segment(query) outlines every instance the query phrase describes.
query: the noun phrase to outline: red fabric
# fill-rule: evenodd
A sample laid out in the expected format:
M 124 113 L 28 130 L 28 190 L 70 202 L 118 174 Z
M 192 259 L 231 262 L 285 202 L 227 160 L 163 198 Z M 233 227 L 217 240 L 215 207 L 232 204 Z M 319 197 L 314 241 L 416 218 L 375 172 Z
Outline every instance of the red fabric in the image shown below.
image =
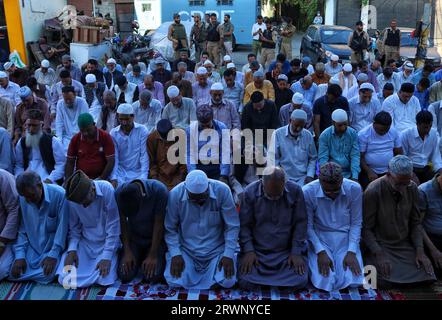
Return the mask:
M 115 156 L 115 149 L 113 141 L 110 135 L 106 132 L 100 129 L 97 129 L 97 138 L 93 141 L 88 141 L 82 137 L 81 133 L 76 134 L 71 141 L 68 150 L 67 157 L 76 160 L 76 170 L 82 170 L 89 178 L 94 179 L 100 177 L 107 163 L 107 158 Z

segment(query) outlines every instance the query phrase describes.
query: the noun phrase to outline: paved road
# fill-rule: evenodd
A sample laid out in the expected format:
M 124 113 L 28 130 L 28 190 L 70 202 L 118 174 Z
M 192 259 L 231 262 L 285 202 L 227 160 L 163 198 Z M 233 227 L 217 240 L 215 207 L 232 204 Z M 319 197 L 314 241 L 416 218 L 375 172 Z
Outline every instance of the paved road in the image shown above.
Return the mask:
M 252 48 L 251 45 L 247 46 L 246 45 L 242 45 L 237 48 L 237 49 L 233 54 L 233 60 L 236 65 L 237 69 L 238 70 L 242 70 L 241 69 L 247 62 L 247 55 L 252 52 Z M 303 33 L 296 33 L 293 39 L 292 43 L 293 57 L 291 58 L 295 58 L 300 56 L 300 49 Z

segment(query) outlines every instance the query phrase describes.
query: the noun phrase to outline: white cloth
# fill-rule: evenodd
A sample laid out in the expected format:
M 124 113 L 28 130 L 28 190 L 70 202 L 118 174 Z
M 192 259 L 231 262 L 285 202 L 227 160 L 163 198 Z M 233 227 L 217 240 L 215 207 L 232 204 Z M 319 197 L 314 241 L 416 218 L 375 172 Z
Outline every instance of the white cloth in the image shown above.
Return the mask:
M 252 26 L 252 33 L 251 31 L 252 36 L 253 36 L 253 40 L 259 40 L 259 34 L 256 35 L 254 37 L 253 34 L 259 30 L 260 29 L 261 29 L 263 33 L 266 29 L 266 25 L 264 23 L 260 24 L 256 23 Z
M 134 122 L 134 126 L 129 135 L 126 135 L 121 129 L 121 125 L 111 130 L 110 135 L 112 136 L 116 150 L 115 164 L 113 174 L 113 179 L 117 180 L 119 185 L 138 179 L 148 179 L 149 158 L 148 158 L 146 141 L 149 133 L 145 126 Z
M 105 286 L 112 285 L 117 279 L 117 250 L 121 247 L 120 236 L 120 223 L 118 207 L 115 199 L 113 186 L 108 181 L 93 181 L 96 188 L 96 197 L 92 204 L 85 208 L 81 205 L 68 201 L 69 211 L 69 222 L 68 249 L 63 256 L 57 271 L 59 278 L 59 283 L 63 285 L 66 275 L 64 272 L 64 262 L 68 253 L 72 251 L 76 251 L 78 256 L 79 264 L 76 270 L 76 286 L 80 288 L 88 287 L 95 284 Z M 96 267 L 101 260 L 111 260 L 111 265 L 110 272 L 106 277 L 102 277 Z
M 76 96 L 76 100 L 72 109 L 67 107 L 66 106 L 64 100 L 59 100 L 57 104 L 57 108 L 55 124 L 56 136 L 61 140 L 63 145 L 66 153 L 69 146 L 70 141 L 74 135 L 79 132 L 78 122 L 78 118 L 80 114 L 89 112 L 89 108 L 87 103 L 85 99 Z
M 351 252 L 355 253 L 361 269 L 363 271 L 363 266 L 361 254 L 359 246 L 362 223 L 362 190 L 359 184 L 345 178 L 341 188 L 341 192 L 334 201 L 325 195 L 318 180 L 315 181 L 303 187 L 304 194 L 308 219 L 308 224 L 307 229 L 309 246 L 308 249 L 308 257 L 311 281 L 316 288 L 328 291 L 340 290 L 349 286 L 360 285 L 363 283 L 363 273 L 359 276 L 354 276 L 349 267 L 345 272 L 343 265 L 343 261 L 347 253 Z M 331 271 L 328 277 L 323 277 L 319 271 L 317 258 L 319 253 L 324 250 L 332 261 L 335 269 Z
M 433 167 L 433 171 L 437 171 L 442 169 L 442 163 L 440 151 L 439 146 L 440 139 L 437 132 L 433 127 L 423 141 L 418 132 L 417 127 L 413 127 L 406 130 L 401 134 L 401 138 L 404 154 L 409 157 L 412 161 L 415 168 L 423 168 L 431 162 Z
M 42 180 L 43 181 L 47 179 L 51 180 L 54 184 L 58 180 L 64 178 L 66 158 L 66 156 L 63 145 L 59 139 L 53 136 L 52 142 L 52 146 L 55 163 L 54 169 L 52 172 L 48 172 L 46 168 L 42 159 L 41 153 L 39 148 L 32 148 L 29 157 L 29 164 L 27 170 L 31 170 L 39 174 Z M 15 174 L 16 177 L 24 171 L 23 154 L 23 150 L 21 146 L 21 138 L 17 144 L 15 149 L 16 153 Z
M 121 95 L 123 91 L 125 95 L 125 101 L 130 104 L 134 103 L 134 94 L 136 90 L 138 87 L 136 84 L 132 83 L 129 82 L 127 85 L 126 90 L 124 91 L 121 90 L 118 85 L 116 85 L 114 86 L 114 90 L 116 94 L 116 99 L 118 102 Z
M 392 126 L 399 132 L 402 132 L 411 127 L 414 127 L 417 121 L 415 120 L 417 113 L 421 111 L 420 103 L 417 97 L 413 96 L 411 98 L 407 104 L 404 104 L 399 98 L 398 94 L 393 94 L 393 95 L 385 99 L 382 106 L 382 110 L 390 113 L 393 120 Z
M 349 90 L 354 86 L 358 86 L 357 80 L 355 76 L 352 74 L 348 75 L 350 76 L 345 76 L 343 77 L 344 83 L 344 87 L 341 87 L 342 91 L 342 96 L 346 98 L 348 97 Z M 339 81 L 339 76 L 340 72 L 333 77 L 334 80 Z M 349 86 L 349 78 L 352 78 L 352 86 Z
M 161 120 L 162 110 L 163 109 L 160 100 L 152 99 L 149 107 L 145 109 L 140 106 L 140 101 L 138 101 L 133 104 L 134 112 L 134 121 L 145 126 L 149 134 L 156 130 L 157 123 Z
M 365 153 L 365 160 L 368 166 L 377 174 L 383 174 L 387 172 L 389 162 L 394 156 L 393 148 L 399 148 L 402 146 L 400 137 L 397 131 L 392 127 L 384 136 L 378 135 L 371 124 L 361 130 L 358 134 L 359 144 L 361 153 Z

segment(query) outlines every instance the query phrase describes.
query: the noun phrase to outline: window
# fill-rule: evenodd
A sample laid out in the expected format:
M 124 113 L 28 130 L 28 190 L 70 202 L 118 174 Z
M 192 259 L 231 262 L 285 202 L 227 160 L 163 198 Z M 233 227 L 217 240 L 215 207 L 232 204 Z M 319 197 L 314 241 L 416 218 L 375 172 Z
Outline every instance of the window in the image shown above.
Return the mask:
M 152 11 L 152 4 L 150 3 L 144 3 L 146 4 L 142 4 L 142 10 L 143 14 L 144 12 L 148 12 Z
M 204 6 L 205 4 L 205 0 L 189 0 L 189 5 L 192 6 Z
M 233 5 L 233 0 L 217 0 L 217 5 Z

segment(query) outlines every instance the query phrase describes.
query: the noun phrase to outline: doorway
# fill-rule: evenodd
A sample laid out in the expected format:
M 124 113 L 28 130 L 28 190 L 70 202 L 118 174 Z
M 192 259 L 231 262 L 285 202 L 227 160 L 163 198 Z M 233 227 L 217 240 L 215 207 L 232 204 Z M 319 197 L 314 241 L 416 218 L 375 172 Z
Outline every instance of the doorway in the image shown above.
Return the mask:
M 4 0 L 0 0 L 0 63 L 4 63 L 4 62 L 8 61 L 10 52 L 9 45 L 8 34 L 7 30 L 5 13 L 4 6 Z

